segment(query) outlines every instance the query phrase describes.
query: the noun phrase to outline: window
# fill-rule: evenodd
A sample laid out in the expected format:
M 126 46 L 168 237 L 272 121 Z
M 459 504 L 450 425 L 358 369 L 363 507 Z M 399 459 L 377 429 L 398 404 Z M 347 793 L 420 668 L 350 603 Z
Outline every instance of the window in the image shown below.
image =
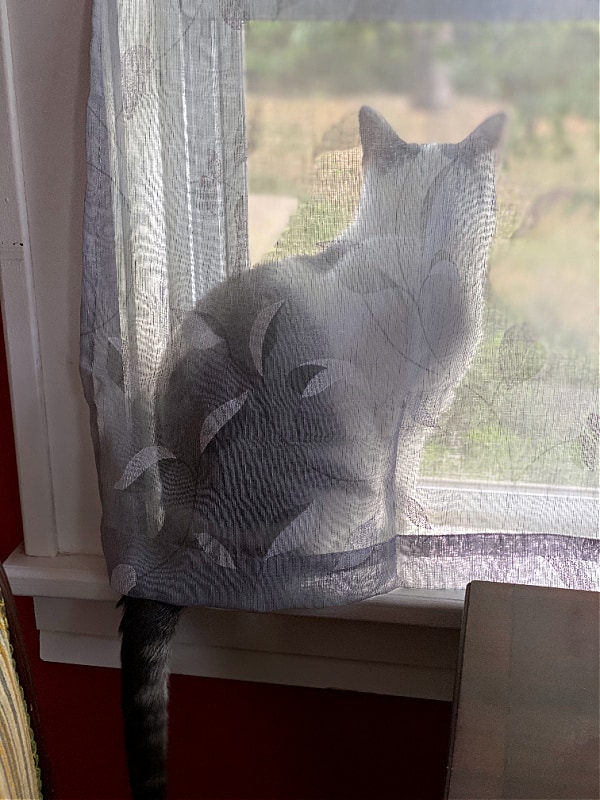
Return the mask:
M 437 139 L 436 124 L 446 140 L 465 135 L 472 125 L 462 126 L 463 114 L 476 121 L 498 107 L 498 97 L 517 111 L 508 165 L 500 186 L 500 235 L 490 270 L 497 303 L 489 305 L 488 334 L 456 412 L 467 416 L 433 435 L 423 462 L 423 495 L 418 495 L 433 524 L 451 529 L 464 525 L 465 507 L 490 530 L 506 529 L 508 511 L 520 514 L 520 525 L 547 531 L 550 517 L 559 532 L 566 519 L 583 536 L 597 535 L 596 475 L 591 468 L 598 417 L 593 418 L 595 333 L 588 320 L 597 320 L 597 310 L 571 314 L 564 299 L 570 295 L 579 307 L 597 296 L 595 191 L 590 166 L 596 159 L 595 121 L 587 118 L 588 95 L 597 96 L 597 77 L 588 78 L 583 65 L 595 57 L 597 26 L 579 19 L 593 19 L 597 11 L 584 3 L 569 6 L 570 25 L 543 22 L 551 33 L 539 35 L 539 24 L 512 22 L 473 24 L 466 15 L 451 21 L 418 21 L 419 12 L 369 2 L 370 22 L 337 22 L 349 12 L 345 4 L 278 3 L 287 22 L 252 22 L 248 25 L 246 118 L 250 171 L 250 248 L 269 249 L 280 230 L 259 245 L 260 230 L 252 220 L 273 194 L 278 215 L 292 219 L 279 247 L 294 249 L 294 219 L 316 200 L 312 169 L 322 165 L 321 181 L 340 166 L 357 165 L 354 120 L 359 98 L 344 98 L 335 80 L 362 81 L 360 96 L 376 107 L 375 86 L 385 87 L 379 110 L 400 114 L 395 127 L 409 140 Z M 2 6 L 3 56 L 2 103 L 11 112 L 0 121 L 1 153 L 12 153 L 11 170 L 1 172 L 3 194 L 11 199 L 1 229 L 3 310 L 7 332 L 27 553 L 31 556 L 56 556 L 49 565 L 21 557 L 13 559 L 13 581 L 23 574 L 22 590 L 57 598 L 38 604 L 38 615 L 54 658 L 72 636 L 92 646 L 86 632 L 93 631 L 94 656 L 70 656 L 108 660 L 100 637 L 112 635 L 114 619 L 109 610 L 94 629 L 92 606 L 78 603 L 82 615 L 75 625 L 63 598 L 109 599 L 100 552 L 97 484 L 88 430 L 88 413 L 80 392 L 77 366 L 81 219 L 85 168 L 84 137 L 89 5 L 53 0 L 32 16 L 28 7 L 14 0 Z M 538 414 L 536 435 L 523 442 L 517 401 L 543 369 L 558 375 L 562 392 L 578 398 L 577 423 Z M 452 120 L 452 106 L 432 114 L 412 111 L 399 75 L 407 60 L 418 56 L 414 40 L 419 40 L 425 62 L 438 77 L 438 93 L 453 91 L 462 121 Z M 459 601 L 451 594 L 443 612 L 433 593 L 411 600 L 414 619 L 447 636 L 445 625 L 456 626 Z M 311 101 L 311 141 L 299 135 L 308 116 L 302 98 L 287 97 L 285 114 L 269 116 L 268 92 L 290 95 L 285 72 L 301 78 Z M 337 231 L 352 205 L 345 202 L 320 219 L 312 240 L 315 244 Z M 556 64 L 558 72 L 541 89 L 530 69 L 541 62 Z M 553 278 L 543 281 L 545 300 L 521 288 L 544 268 Z M 577 280 L 560 284 L 565 251 L 578 259 Z M 493 360 L 497 371 L 496 394 L 482 396 L 480 381 Z M 389 602 L 366 604 L 361 620 L 389 618 Z M 328 86 L 315 66 L 332 51 L 345 76 L 328 68 Z M 43 79 L 50 63 L 57 72 L 62 93 L 49 95 Z M 275 3 L 248 3 L 247 17 L 269 18 Z M 242 38 L 235 12 L 221 32 L 235 42 Z M 226 129 L 226 157 L 235 162 L 237 128 Z M 547 515 L 550 496 L 563 496 L 563 518 Z M 498 423 L 509 415 L 513 434 L 499 444 Z M 561 87 L 560 60 L 582 65 L 581 75 L 570 69 Z M 231 79 L 241 83 L 238 54 L 232 49 Z M 513 18 L 527 13 L 507 3 L 497 15 Z M 301 168 L 275 160 L 277 137 L 286 136 L 280 154 Z M 533 83 L 523 96 L 518 59 Z M 374 79 L 357 65 L 368 59 L 380 71 Z M 248 647 L 238 638 L 225 644 L 214 637 L 211 647 Z M 453 633 L 446 642 L 446 667 L 451 675 Z M 553 61 L 537 54 L 541 41 L 557 54 Z M 578 358 L 548 360 L 551 352 L 574 352 Z M 237 239 L 235 207 L 228 216 L 233 225 L 228 241 Z M 340 108 L 322 123 L 318 108 Z M 345 198 L 357 192 L 358 178 L 355 170 Z M 532 96 L 544 106 L 529 120 Z M 558 4 L 544 14 L 561 17 L 563 7 Z M 274 61 L 284 44 L 287 63 Z M 191 225 L 187 248 L 197 247 Z M 376 57 L 386 52 L 387 74 Z M 543 335 L 524 325 L 533 319 Z M 354 4 L 354 17 L 360 19 L 361 3 Z M 472 64 L 487 64 L 489 69 L 474 70 Z M 383 22 L 397 13 L 406 19 Z M 314 94 L 329 97 L 325 106 Z M 418 90 L 427 96 L 427 81 Z M 529 455 L 514 459 L 526 447 Z
M 254 261 L 276 243 L 269 226 L 279 224 L 277 254 L 310 252 L 342 231 L 353 215 L 360 185 L 360 158 L 356 109 L 365 101 L 380 109 L 407 141 L 437 141 L 462 138 L 489 114 L 502 109 L 510 115 L 510 131 L 498 180 L 498 227 L 490 260 L 486 328 L 483 343 L 446 424 L 430 439 L 420 469 L 424 479 L 566 486 L 594 489 L 598 483 L 585 433 L 598 423 L 586 417 L 595 411 L 597 392 L 597 198 L 595 174 L 588 169 L 596 159 L 597 100 L 595 62 L 598 31 L 593 22 L 408 23 L 347 23 L 329 22 L 252 22 L 247 26 L 246 42 L 250 207 L 250 254 Z M 577 408 L 555 413 L 565 395 Z

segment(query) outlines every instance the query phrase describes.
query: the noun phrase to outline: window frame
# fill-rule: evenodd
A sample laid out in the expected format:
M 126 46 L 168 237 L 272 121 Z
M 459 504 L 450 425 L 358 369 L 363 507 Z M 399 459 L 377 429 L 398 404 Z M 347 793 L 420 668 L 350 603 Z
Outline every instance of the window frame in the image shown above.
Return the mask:
M 91 0 L 74 6 L 70 0 L 50 0 L 41 7 L 33 0 L 0 0 L 0 106 L 9 112 L 0 116 L 0 153 L 11 155 L 0 160 L 0 199 L 4 199 L 0 227 L 0 277 L 25 542 L 5 563 L 14 593 L 34 596 L 42 657 L 52 660 L 115 666 L 118 642 L 115 594 L 109 587 L 99 541 L 100 510 L 88 419 L 77 369 L 80 254 L 85 178 L 85 115 Z M 255 616 L 244 612 L 195 609 L 188 614 L 195 621 L 185 628 L 176 645 L 174 671 L 199 674 L 450 699 L 464 592 L 460 591 L 426 591 L 406 589 L 350 606 L 320 611 L 300 611 Z M 476 3 L 466 0 L 453 9 L 455 19 L 535 18 L 541 12 L 547 20 L 559 9 L 571 19 L 595 18 L 595 7 L 587 0 L 556 4 L 542 13 L 537 3 L 508 0 L 485 11 Z M 244 19 L 269 19 L 279 5 L 282 19 L 348 19 L 346 0 L 298 0 L 284 4 L 275 0 L 246 0 Z M 396 2 L 373 0 L 369 2 L 368 19 L 443 19 L 448 11 L 442 0 Z M 484 503 L 523 494 L 511 487 L 436 485 L 433 490 Z M 573 493 L 573 504 L 586 504 L 585 520 L 595 511 L 595 492 Z M 372 625 L 371 651 L 354 654 L 353 643 Z M 217 617 L 223 636 L 205 639 L 203 623 L 213 630 Z M 48 93 L 43 77 L 51 67 L 56 91 Z M 202 5 L 205 14 L 223 5 L 216 1 Z M 353 19 L 361 19 L 361 1 L 353 3 Z M 310 651 L 309 642 L 322 641 L 322 650 Z M 50 307 L 53 301 L 61 303 L 58 314 Z

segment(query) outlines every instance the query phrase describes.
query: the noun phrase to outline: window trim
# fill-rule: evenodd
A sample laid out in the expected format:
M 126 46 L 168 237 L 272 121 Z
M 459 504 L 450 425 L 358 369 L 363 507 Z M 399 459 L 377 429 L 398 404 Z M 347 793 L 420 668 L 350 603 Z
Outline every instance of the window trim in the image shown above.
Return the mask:
M 11 155 L 0 163 L 0 200 L 7 197 L 0 220 L 0 275 L 26 550 L 18 549 L 5 563 L 14 593 L 34 596 L 43 657 L 52 660 L 116 666 L 118 612 L 113 611 L 117 595 L 109 589 L 103 557 L 95 552 L 100 542 L 90 541 L 90 553 L 60 554 L 68 522 L 54 495 L 64 476 L 59 475 L 60 457 L 53 452 L 57 441 L 48 405 L 49 372 L 41 346 L 45 333 L 38 313 L 44 298 L 35 274 L 45 256 L 28 202 L 36 187 L 27 180 L 27 159 L 35 143 L 30 142 L 26 111 L 36 87 L 17 90 L 15 57 L 27 44 L 14 38 L 18 29 L 19 0 L 0 0 L 0 105 L 9 111 L 0 117 L 0 152 Z M 464 592 L 400 590 L 351 606 L 315 611 L 300 610 L 278 614 L 250 615 L 245 612 L 193 609 L 191 616 L 217 615 L 222 629 L 232 637 L 206 646 L 199 629 L 194 636 L 186 632 L 176 645 L 174 672 L 374 691 L 450 700 L 453 674 L 449 649 L 438 655 L 439 631 L 451 632 L 457 650 Z M 84 3 L 74 24 L 71 0 L 50 0 L 31 22 L 31 28 L 41 32 L 51 20 L 75 25 L 58 40 L 79 53 L 88 48 L 90 0 Z M 596 6 L 589 0 L 554 4 L 542 13 L 539 3 L 505 0 L 506 19 L 551 18 L 596 19 Z M 422 0 L 408 0 L 401 4 L 377 0 L 368 7 L 372 19 L 436 19 L 448 13 L 446 5 L 435 0 L 424 11 Z M 334 19 L 348 16 L 347 0 L 299 0 L 288 5 L 281 19 Z M 369 623 L 373 629 L 383 639 L 390 637 L 389 625 L 394 625 L 393 638 L 404 645 L 387 661 L 374 657 L 352 658 L 352 647 Z M 283 643 L 293 632 L 298 619 L 304 620 L 303 642 L 322 639 L 325 649 L 330 635 L 322 636 L 324 619 L 344 642 L 343 659 L 335 649 L 311 655 L 300 643 L 293 649 Z M 514 493 L 514 487 L 459 487 L 435 483 L 435 491 L 470 492 L 463 498 L 491 499 Z M 272 649 L 247 640 L 242 647 L 235 631 L 241 619 L 256 631 L 257 643 L 278 632 Z M 277 0 L 249 0 L 247 18 L 270 18 Z M 75 79 L 65 90 L 65 108 L 85 101 L 86 86 Z M 481 16 L 481 4 L 464 2 L 456 12 L 458 19 Z M 81 191 L 76 198 L 64 195 L 57 201 L 77 220 Z M 595 503 L 595 492 L 570 492 L 575 502 Z M 82 162 L 76 166 L 73 184 L 83 179 Z M 430 659 L 417 658 L 416 641 Z M 497 4 L 491 3 L 490 19 L 498 19 Z M 43 133 L 47 137 L 62 136 L 54 130 Z M 51 258 L 42 267 L 52 268 Z M 90 459 L 91 443 L 85 446 Z
M 187 609 L 175 640 L 172 663 L 174 673 L 209 677 L 357 691 L 451 701 L 465 591 L 400 589 L 350 605 L 323 609 L 301 609 L 261 614 L 225 609 L 199 608 Z M 4 564 L 14 593 L 33 596 L 40 641 L 40 655 L 43 660 L 108 667 L 119 667 L 119 651 L 117 595 L 109 586 L 104 559 L 93 555 L 60 555 L 50 559 L 27 556 L 19 546 Z
M 0 117 L 0 153 L 7 154 L 0 162 L 0 197 L 4 198 L 3 212 L 0 216 L 0 289 L 2 293 L 2 310 L 6 347 L 24 533 L 26 545 L 29 551 L 41 556 L 55 556 L 58 551 L 54 511 L 52 477 L 45 393 L 41 359 L 32 256 L 30 242 L 22 151 L 22 139 L 19 127 L 18 101 L 15 83 L 13 49 L 10 34 L 8 0 L 0 0 L 0 107 L 8 111 Z

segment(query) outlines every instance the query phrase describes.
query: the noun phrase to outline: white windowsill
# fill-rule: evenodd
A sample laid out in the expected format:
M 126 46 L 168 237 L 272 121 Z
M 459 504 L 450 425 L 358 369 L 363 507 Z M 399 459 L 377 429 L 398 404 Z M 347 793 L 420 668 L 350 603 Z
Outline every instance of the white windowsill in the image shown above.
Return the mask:
M 186 610 L 175 641 L 172 664 L 174 673 L 294 685 L 351 690 L 443 700 L 452 700 L 464 591 L 399 590 L 351 605 L 320 610 L 296 610 L 270 614 L 199 608 Z M 29 557 L 18 547 L 4 564 L 15 594 L 34 596 L 37 626 L 40 631 L 40 656 L 49 661 L 111 667 L 119 666 L 118 611 L 115 606 L 118 595 L 109 587 L 103 557 L 91 555 L 61 555 L 53 558 Z

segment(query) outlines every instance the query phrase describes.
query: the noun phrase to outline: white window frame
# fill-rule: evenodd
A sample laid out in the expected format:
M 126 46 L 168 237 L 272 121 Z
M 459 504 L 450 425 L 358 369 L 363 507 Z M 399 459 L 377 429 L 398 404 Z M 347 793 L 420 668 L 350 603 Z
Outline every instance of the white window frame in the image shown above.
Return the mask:
M 118 613 L 114 607 L 117 596 L 109 587 L 99 539 L 100 510 L 87 409 L 79 383 L 78 362 L 79 283 L 85 172 L 85 127 L 91 0 L 74 4 L 71 0 L 0 0 L 0 277 L 25 542 L 5 563 L 14 593 L 34 596 L 42 659 L 58 662 L 118 666 Z M 387 595 L 337 609 L 256 615 L 237 611 L 191 609 L 175 643 L 174 672 L 282 683 L 340 688 L 451 700 L 464 592 L 398 590 Z M 514 488 L 480 486 L 460 487 L 438 484 L 434 491 L 484 506 L 516 501 Z M 349 3 L 344 0 L 299 0 L 286 4 L 281 18 L 347 18 Z M 370 19 L 422 18 L 421 0 L 369 0 Z M 278 0 L 248 0 L 245 4 L 247 19 L 269 18 Z M 594 493 L 574 493 L 572 499 L 578 520 L 594 515 Z M 570 0 L 569 18 L 593 18 L 596 8 L 587 0 Z M 504 0 L 502 13 L 522 18 L 537 5 L 519 0 Z M 466 0 L 454 9 L 456 19 L 470 19 L 477 5 Z M 427 18 L 444 18 L 448 6 L 441 1 L 432 3 Z M 358 0 L 352 3 L 356 18 L 367 4 Z

